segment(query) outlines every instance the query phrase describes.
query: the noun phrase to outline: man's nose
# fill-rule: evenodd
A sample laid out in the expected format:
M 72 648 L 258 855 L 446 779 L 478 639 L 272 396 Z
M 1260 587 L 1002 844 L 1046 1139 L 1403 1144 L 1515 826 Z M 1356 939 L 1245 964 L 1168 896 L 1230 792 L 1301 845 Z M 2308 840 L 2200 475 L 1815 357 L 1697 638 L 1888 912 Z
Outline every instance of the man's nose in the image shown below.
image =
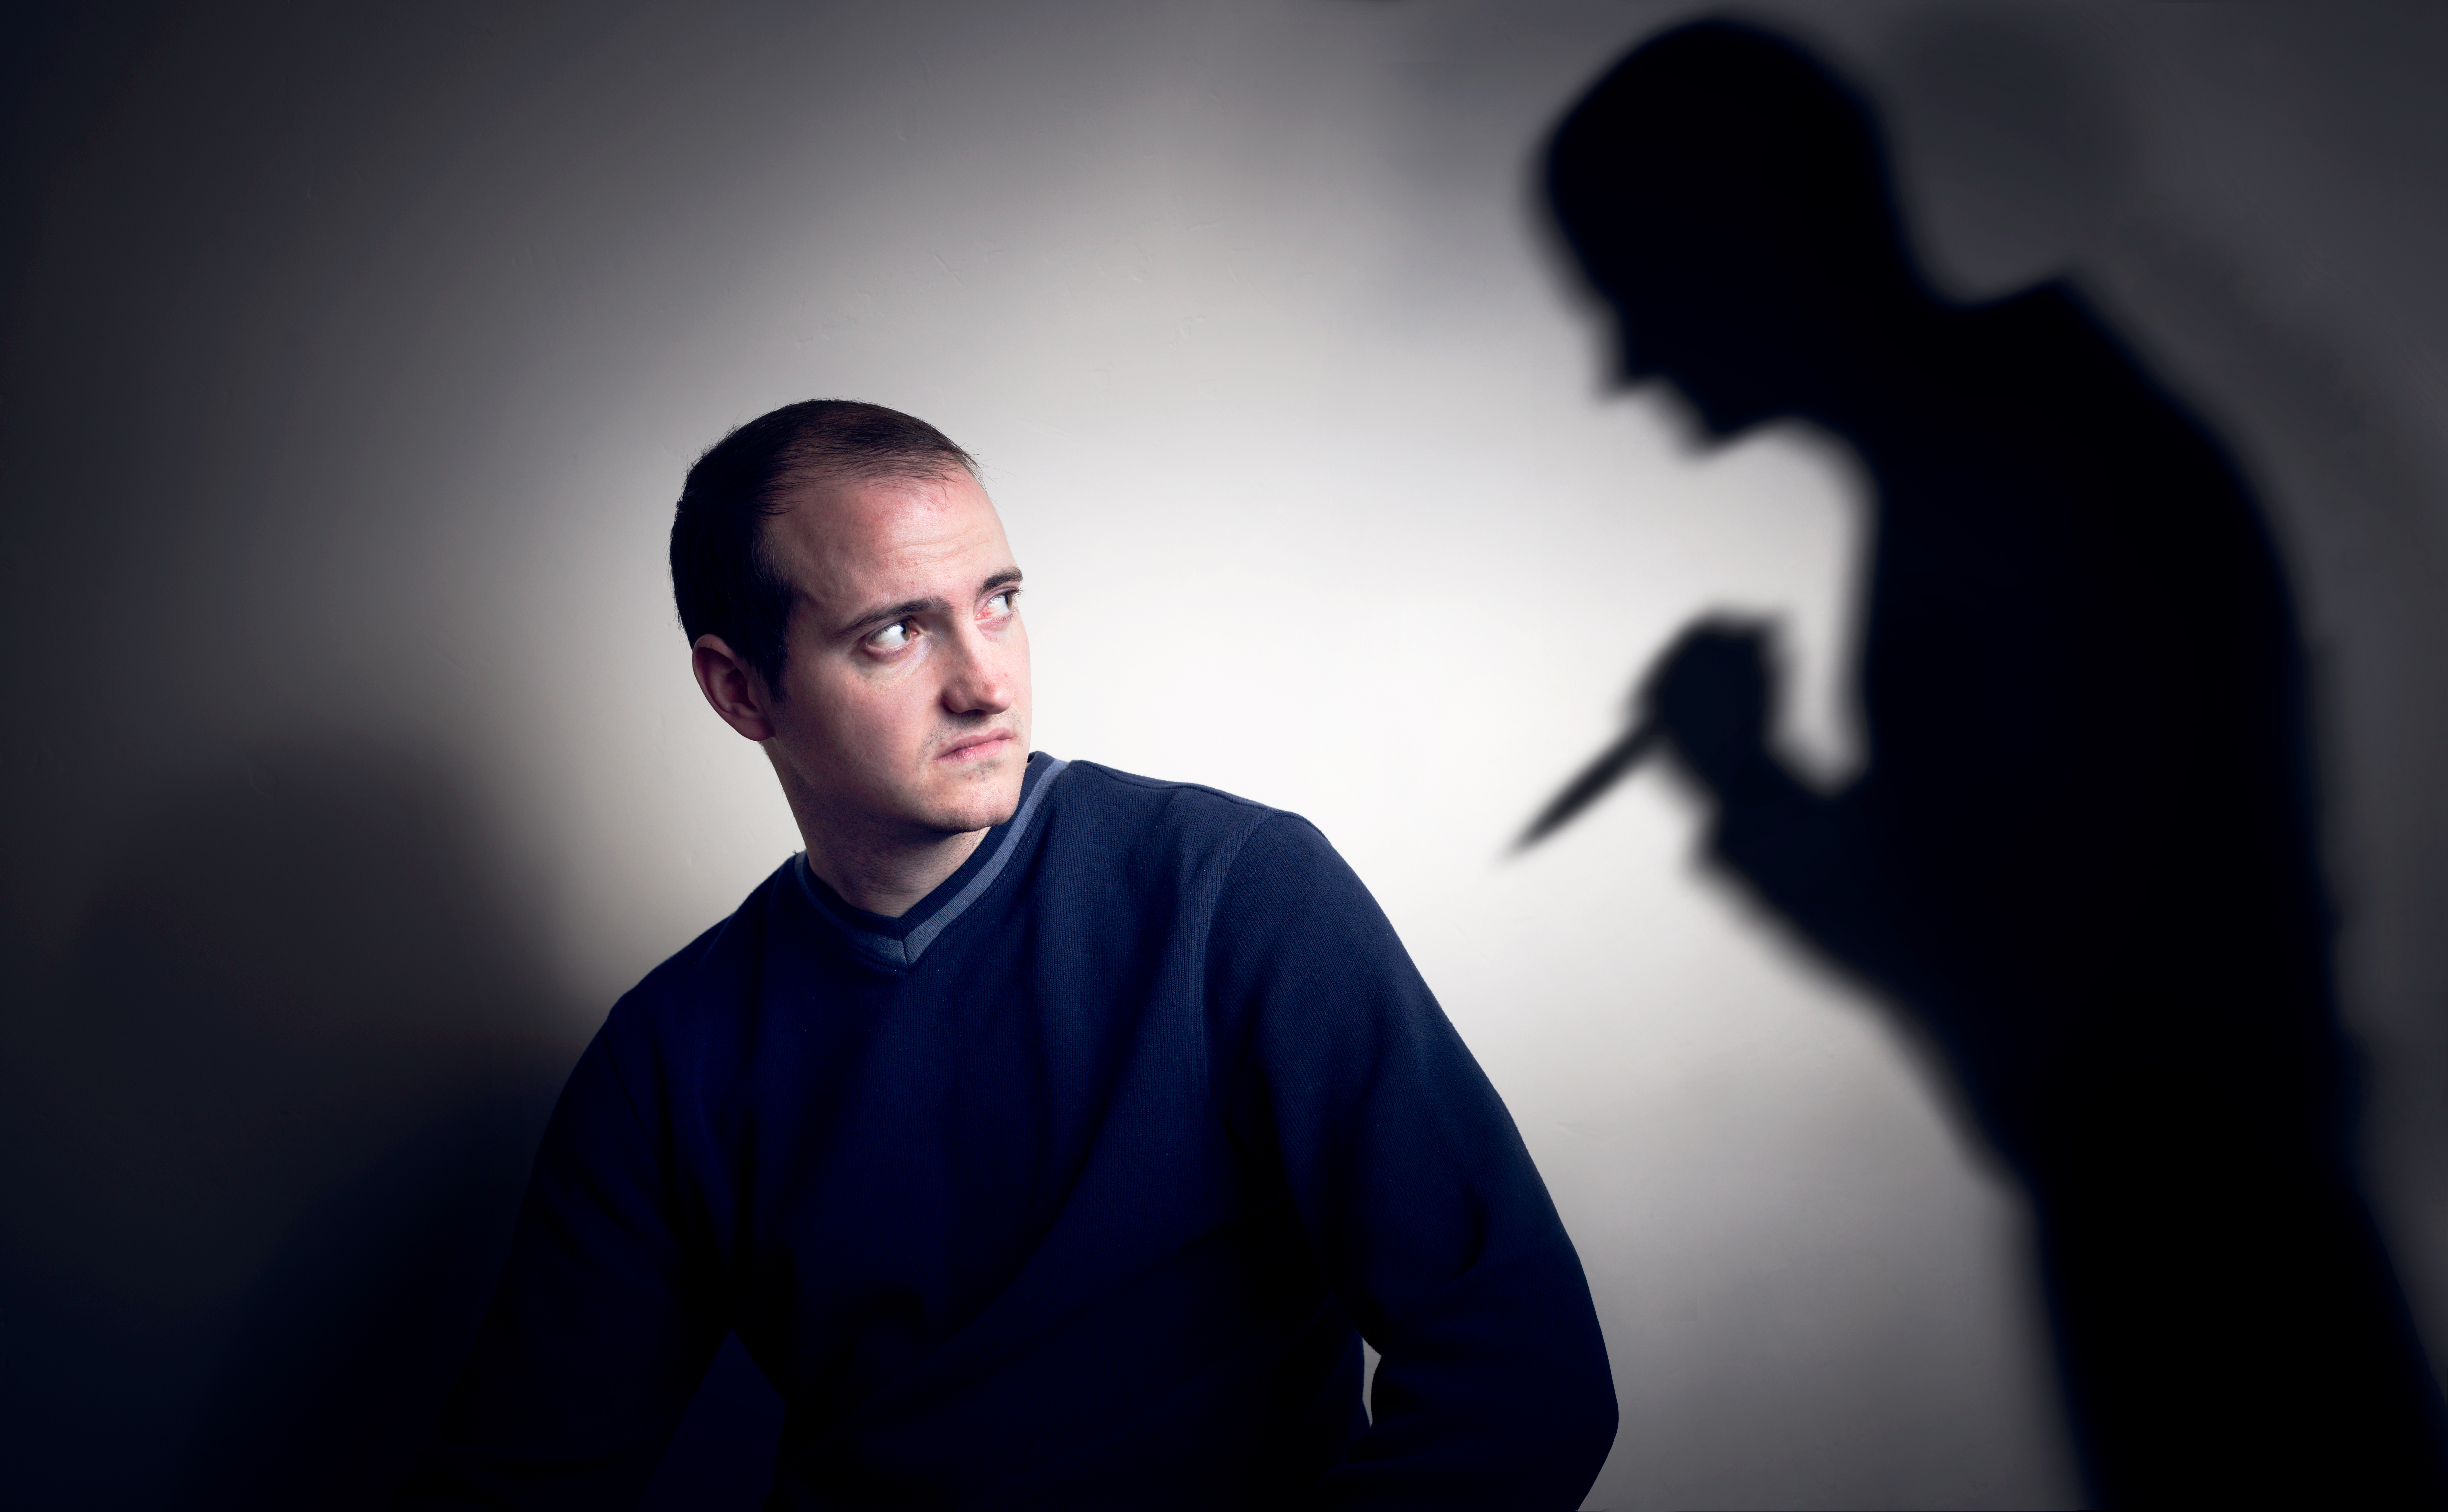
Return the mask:
M 1001 713 L 1012 705 L 1013 698 L 1009 648 L 986 639 L 973 627 L 956 638 L 943 687 L 942 700 L 947 712 L 966 715 Z

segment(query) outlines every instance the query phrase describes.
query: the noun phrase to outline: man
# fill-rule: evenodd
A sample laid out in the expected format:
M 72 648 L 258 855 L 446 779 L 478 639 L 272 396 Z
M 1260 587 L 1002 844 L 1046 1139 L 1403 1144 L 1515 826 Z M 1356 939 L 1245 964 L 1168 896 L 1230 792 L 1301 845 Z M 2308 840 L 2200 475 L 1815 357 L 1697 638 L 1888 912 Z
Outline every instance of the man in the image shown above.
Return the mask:
M 1604 1458 L 1616 1425 L 1610 1373 L 1579 1266 L 1514 1127 L 1355 876 L 1304 821 L 1222 794 L 1032 754 L 1021 573 L 967 455 L 926 423 L 870 405 L 824 400 L 783 408 L 735 431 L 691 469 L 672 537 L 676 594 L 707 702 L 772 759 L 807 849 L 621 1001 L 573 1073 L 541 1150 L 506 1276 L 411 1504 L 564 1507 L 629 1504 L 727 1329 L 735 1330 L 787 1401 L 775 1504 L 803 1507 L 1577 1507 Z M 1364 1414 L 1360 1335 L 1384 1355 Z

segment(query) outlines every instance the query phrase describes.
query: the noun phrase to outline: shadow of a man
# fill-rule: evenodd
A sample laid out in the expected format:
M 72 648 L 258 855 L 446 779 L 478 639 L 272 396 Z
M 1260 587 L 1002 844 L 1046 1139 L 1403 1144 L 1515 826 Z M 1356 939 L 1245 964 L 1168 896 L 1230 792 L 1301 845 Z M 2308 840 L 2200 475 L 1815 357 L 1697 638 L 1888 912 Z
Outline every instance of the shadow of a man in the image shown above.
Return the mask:
M 1868 762 L 1856 783 L 1828 795 L 1796 778 L 1766 740 L 1776 691 L 1759 625 L 1713 620 L 1691 627 L 1648 676 L 1645 724 L 1550 812 L 1542 834 L 1661 739 L 1714 798 L 1713 855 L 1815 949 L 1877 988 L 1933 1054 L 1961 1109 L 2031 1192 L 2062 1379 L 2093 1490 L 2110 1504 L 2448 1502 L 2439 1398 L 2351 1169 L 2349 1062 L 2333 1011 L 2327 909 L 2319 878 L 2299 650 L 2284 578 L 2261 518 L 2224 450 L 2062 283 L 1974 308 L 1935 297 L 1905 251 L 1873 116 L 1860 97 L 1793 43 L 1737 24 L 1708 21 L 1665 33 L 1628 55 L 1568 113 L 1548 150 L 1549 201 L 1582 270 L 1618 319 L 1623 377 L 1673 382 L 1716 437 L 1793 416 L 1846 437 L 1873 481 L 1877 511 L 1862 670 Z

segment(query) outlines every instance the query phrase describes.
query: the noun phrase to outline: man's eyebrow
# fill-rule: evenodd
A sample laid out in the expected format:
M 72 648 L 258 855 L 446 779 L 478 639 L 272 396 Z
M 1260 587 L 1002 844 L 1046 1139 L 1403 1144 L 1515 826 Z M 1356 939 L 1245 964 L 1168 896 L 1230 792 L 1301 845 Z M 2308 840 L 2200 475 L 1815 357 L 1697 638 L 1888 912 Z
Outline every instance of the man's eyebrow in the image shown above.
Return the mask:
M 922 614 L 943 612 L 948 607 L 940 598 L 911 599 L 895 604 L 873 606 L 846 620 L 835 632 L 835 636 L 847 636 L 871 625 L 888 624 L 901 619 Z
M 901 619 L 922 614 L 946 612 L 949 606 L 941 599 L 927 598 L 905 601 L 894 604 L 874 606 L 845 621 L 834 633 L 838 637 L 846 637 L 870 625 L 889 624 Z M 984 592 L 1021 582 L 1023 575 L 1016 566 L 989 576 L 981 584 L 979 591 Z

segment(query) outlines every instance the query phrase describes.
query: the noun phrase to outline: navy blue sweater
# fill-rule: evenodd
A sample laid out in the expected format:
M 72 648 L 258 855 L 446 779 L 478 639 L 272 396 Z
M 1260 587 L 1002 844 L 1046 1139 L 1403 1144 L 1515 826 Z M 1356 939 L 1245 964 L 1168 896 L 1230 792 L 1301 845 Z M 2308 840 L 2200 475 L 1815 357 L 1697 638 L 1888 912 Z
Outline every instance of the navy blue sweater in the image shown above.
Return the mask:
M 574 1070 L 544 1141 L 499 1294 L 408 1505 L 628 1506 L 727 1330 L 735 1330 L 788 1405 L 774 1502 L 782 1507 L 1577 1507 L 1606 1456 L 1616 1420 L 1609 1367 L 1579 1264 L 1514 1126 L 1358 879 L 1305 820 L 1228 795 L 1035 756 L 1019 812 L 926 901 L 898 920 L 852 909 L 794 859 L 620 1002 Z M 1359 1335 L 1381 1349 L 1371 1424 L 1361 1408 Z

